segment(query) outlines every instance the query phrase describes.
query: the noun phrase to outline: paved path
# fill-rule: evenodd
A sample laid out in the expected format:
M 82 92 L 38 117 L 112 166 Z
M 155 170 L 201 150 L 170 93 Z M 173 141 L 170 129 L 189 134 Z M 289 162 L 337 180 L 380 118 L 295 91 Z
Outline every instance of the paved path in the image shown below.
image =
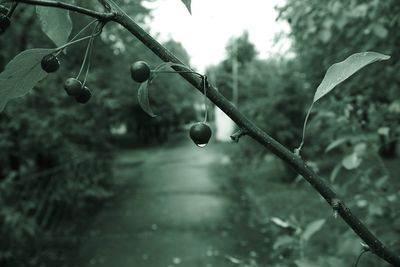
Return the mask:
M 218 145 L 211 145 L 202 149 L 196 147 L 188 140 L 173 147 L 165 147 L 140 151 L 130 151 L 122 153 L 117 160 L 116 177 L 122 189 L 119 195 L 105 207 L 95 219 L 90 231 L 81 243 L 79 267 L 94 266 L 121 267 L 161 267 L 178 266 L 193 267 L 232 266 L 232 259 L 228 261 L 229 256 L 234 256 L 238 242 L 232 222 L 236 207 L 232 198 L 223 192 L 213 169 L 218 163 L 222 169 L 224 155 L 217 151 Z

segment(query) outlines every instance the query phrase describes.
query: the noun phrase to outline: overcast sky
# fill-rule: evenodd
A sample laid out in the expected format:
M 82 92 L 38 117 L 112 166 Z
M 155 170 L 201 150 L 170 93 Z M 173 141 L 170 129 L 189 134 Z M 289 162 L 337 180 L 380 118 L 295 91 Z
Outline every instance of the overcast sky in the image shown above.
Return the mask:
M 216 64 L 225 58 L 225 46 L 230 37 L 241 35 L 245 29 L 249 32 L 250 41 L 255 44 L 261 58 L 266 58 L 272 54 L 281 52 L 287 49 L 289 45 L 288 41 L 282 41 L 278 45 L 274 45 L 274 38 L 276 34 L 283 31 L 288 32 L 288 25 L 284 23 L 275 21 L 277 14 L 274 8 L 277 5 L 282 5 L 286 0 L 192 0 L 192 17 L 188 12 L 180 0 L 159 0 L 154 3 L 148 4 L 153 10 L 153 18 L 150 24 L 153 35 L 159 33 L 157 39 L 161 41 L 171 38 L 181 42 L 191 56 L 191 65 L 202 72 L 207 65 Z

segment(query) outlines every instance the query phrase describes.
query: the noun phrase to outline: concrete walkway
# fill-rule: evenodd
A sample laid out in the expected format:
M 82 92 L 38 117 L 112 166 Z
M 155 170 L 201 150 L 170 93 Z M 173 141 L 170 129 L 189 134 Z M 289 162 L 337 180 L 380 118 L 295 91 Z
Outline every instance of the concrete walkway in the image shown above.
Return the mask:
M 218 145 L 210 145 L 205 148 L 198 148 L 188 139 L 173 147 L 166 147 L 137 151 L 122 152 L 118 157 L 116 165 L 116 175 L 121 191 L 95 218 L 88 234 L 82 239 L 79 260 L 79 267 L 92 266 L 123 267 L 158 267 L 181 266 L 192 267 L 233 266 L 235 253 L 238 243 L 233 224 L 233 215 L 237 207 L 232 198 L 223 192 L 213 169 L 223 166 L 224 155 L 218 149 Z

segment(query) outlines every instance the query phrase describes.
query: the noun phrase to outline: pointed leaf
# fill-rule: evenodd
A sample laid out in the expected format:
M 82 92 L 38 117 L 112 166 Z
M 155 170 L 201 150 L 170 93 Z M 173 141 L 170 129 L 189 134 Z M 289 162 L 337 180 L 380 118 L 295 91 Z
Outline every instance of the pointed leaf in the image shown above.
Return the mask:
M 315 221 L 314 221 L 307 225 L 306 229 L 304 231 L 301 236 L 301 239 L 308 241 L 315 233 L 319 231 L 324 224 L 326 220 L 324 219 L 320 219 Z
M 284 236 L 279 236 L 276 241 L 275 241 L 273 245 L 273 249 L 276 250 L 283 246 L 286 246 L 291 244 L 295 242 L 297 240 L 294 237 L 286 235 L 282 235 Z
M 15 98 L 20 97 L 28 93 L 36 84 L 38 82 L 47 76 L 46 72 L 42 70 L 40 62 L 44 56 L 54 52 L 54 49 L 31 49 L 22 52 L 9 62 L 2 73 L 0 73 L 0 112 L 2 111 L 9 100 Z
M 277 217 L 272 217 L 270 220 L 275 224 L 280 227 L 285 228 L 290 228 L 291 226 L 292 225 L 288 222 L 281 219 Z
M 327 94 L 332 90 L 339 84 L 345 80 L 365 66 L 374 62 L 384 60 L 389 60 L 390 56 L 375 52 L 365 52 L 361 53 L 357 53 L 350 56 L 345 60 L 341 62 L 332 65 L 327 71 L 323 80 L 317 89 L 314 98 L 313 102 L 315 102 Z
M 150 105 L 149 98 L 149 92 L 148 94 L 149 87 L 151 83 L 149 85 L 149 81 L 144 81 L 140 86 L 138 90 L 138 100 L 139 104 L 144 111 L 150 116 L 152 117 L 156 117 L 156 116 L 152 110 Z
M 326 153 L 332 150 L 337 147 L 338 147 L 349 140 L 349 138 L 347 137 L 343 137 L 341 138 L 340 138 L 334 141 L 326 147 L 325 151 L 324 152 Z
M 191 0 L 181 0 L 182 2 L 186 7 L 190 14 L 192 14 L 191 9 Z
M 330 178 L 331 181 L 334 182 L 341 169 L 342 165 L 342 164 L 340 161 L 334 168 L 331 173 Z
M 68 42 L 68 38 L 72 30 L 72 23 L 71 19 L 69 15 L 69 11 L 62 9 L 55 8 L 49 7 L 37 6 L 36 9 L 37 16 L 38 16 L 41 23 L 41 27 L 43 31 L 55 44 L 58 47 Z

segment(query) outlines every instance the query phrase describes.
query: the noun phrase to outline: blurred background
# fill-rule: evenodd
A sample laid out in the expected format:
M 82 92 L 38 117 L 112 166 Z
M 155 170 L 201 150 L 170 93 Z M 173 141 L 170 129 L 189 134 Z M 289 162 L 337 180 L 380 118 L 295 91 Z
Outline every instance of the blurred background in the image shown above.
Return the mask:
M 292 266 L 303 267 L 326 266 L 353 266 L 362 249 L 359 239 L 306 182 L 278 159 L 247 137 L 234 144 L 227 141 L 236 126 L 207 100 L 213 138 L 205 149 L 196 148 L 187 135 L 190 124 L 203 120 L 205 106 L 204 97 L 176 74 L 158 74 L 150 91 L 150 103 L 157 117 L 151 118 L 141 110 L 136 96 L 139 85 L 130 79 L 129 64 L 144 59 L 154 68 L 161 63 L 147 48 L 120 27 L 110 23 L 96 40 L 88 84 L 94 95 L 88 104 L 80 105 L 64 93 L 63 85 L 66 78 L 75 77 L 80 67 L 86 47 L 84 42 L 73 46 L 61 58 L 61 69 L 40 83 L 27 96 L 10 102 L 0 116 L 0 267 L 33 266 L 119 266 L 194 266 L 252 266 Z M 305 115 L 317 87 L 329 66 L 361 51 L 374 51 L 390 55 L 390 61 L 369 65 L 315 105 L 308 125 L 303 157 L 334 189 L 381 240 L 395 251 L 400 251 L 400 191 L 398 147 L 400 115 L 399 65 L 400 45 L 400 5 L 398 1 L 333 0 L 229 1 L 193 1 L 191 17 L 179 0 L 127 0 L 119 1 L 122 8 L 181 60 L 207 76 L 212 84 L 247 116 L 277 140 L 292 150 L 299 145 Z M 33 7 L 21 4 L 14 15 L 10 29 L 0 37 L 0 71 L 18 52 L 35 47 L 54 47 L 42 31 Z M 362 257 L 359 266 L 387 266 L 370 252 Z M 71 13 L 74 26 L 72 36 L 91 20 Z M 79 5 L 100 8 L 96 1 L 75 0 Z

